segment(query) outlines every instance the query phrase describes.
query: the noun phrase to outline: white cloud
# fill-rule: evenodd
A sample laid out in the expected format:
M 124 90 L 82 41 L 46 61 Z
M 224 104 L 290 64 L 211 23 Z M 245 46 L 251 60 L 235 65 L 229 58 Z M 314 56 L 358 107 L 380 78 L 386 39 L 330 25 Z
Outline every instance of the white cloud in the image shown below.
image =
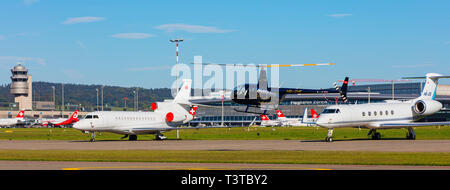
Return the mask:
M 35 3 L 39 2 L 39 0 L 25 0 L 23 1 L 25 5 L 31 5 Z
M 38 64 L 44 66 L 46 65 L 46 63 L 44 59 L 37 57 L 29 57 L 11 56 L 0 56 L 0 64 L 15 64 L 18 62 L 23 62 L 27 63 Z
M 131 39 L 143 39 L 153 37 L 155 36 L 153 34 L 143 33 L 117 33 L 119 34 L 114 34 L 110 36 L 116 38 Z
M 170 32 L 179 31 L 179 30 L 188 32 L 193 33 L 222 33 L 233 32 L 236 30 L 227 30 L 221 29 L 214 27 L 197 25 L 179 24 L 165 24 L 155 27 L 158 29 L 165 30 L 168 32 Z
M 105 20 L 105 18 L 103 17 L 76 17 L 74 18 L 69 18 L 65 20 L 65 21 L 61 23 L 64 24 L 72 24 L 85 23 L 96 22 Z
M 352 16 L 352 14 L 344 14 L 340 13 L 342 14 L 333 14 L 327 15 L 327 16 L 335 18 L 340 18 Z

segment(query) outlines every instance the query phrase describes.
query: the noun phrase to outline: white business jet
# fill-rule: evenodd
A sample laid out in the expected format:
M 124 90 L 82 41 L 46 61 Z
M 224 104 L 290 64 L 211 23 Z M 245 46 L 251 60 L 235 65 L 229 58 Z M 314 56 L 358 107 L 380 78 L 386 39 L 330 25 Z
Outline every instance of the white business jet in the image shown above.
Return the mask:
M 189 100 L 191 91 L 191 85 L 192 81 L 189 79 L 184 79 L 183 84 L 176 97 L 172 100 L 168 100 L 161 102 L 153 103 L 152 106 L 153 112 L 140 112 L 118 111 L 98 111 L 89 113 L 82 119 L 73 125 L 73 128 L 83 131 L 91 133 L 91 141 L 95 141 L 95 132 L 111 132 L 125 135 L 123 138 L 129 137 L 129 140 L 137 140 L 137 135 L 146 134 L 156 134 L 156 139 L 161 140 L 167 138 L 160 133 L 172 130 L 181 129 L 195 129 L 195 127 L 177 127 L 194 119 L 195 112 L 197 108 L 195 105 L 189 112 L 182 106 Z
M 368 135 L 372 135 L 372 139 L 380 139 L 381 135 L 375 130 L 382 129 L 407 128 L 408 130 L 407 139 L 415 139 L 416 137 L 413 127 L 443 125 L 450 125 L 450 122 L 415 122 L 426 116 L 431 115 L 441 110 L 443 106 L 441 103 L 435 100 L 438 79 L 443 78 L 450 78 L 450 76 L 445 76 L 434 73 L 429 73 L 424 77 L 408 77 L 408 79 L 421 79 L 426 78 L 426 83 L 421 94 L 421 96 L 415 99 L 406 101 L 399 101 L 383 103 L 357 104 L 353 105 L 335 105 L 327 107 L 320 115 L 316 122 L 317 125 L 328 129 L 328 134 L 325 141 L 332 142 L 333 128 L 354 127 L 370 128 L 370 131 Z

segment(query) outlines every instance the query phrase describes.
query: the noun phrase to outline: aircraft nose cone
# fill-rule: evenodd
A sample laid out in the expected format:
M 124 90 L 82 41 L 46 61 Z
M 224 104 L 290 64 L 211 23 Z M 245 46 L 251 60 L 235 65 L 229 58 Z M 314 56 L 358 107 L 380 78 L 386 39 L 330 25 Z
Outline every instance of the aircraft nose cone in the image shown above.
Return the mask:
M 82 123 L 78 122 L 73 124 L 73 128 L 80 130 L 84 130 L 84 127 L 80 124 Z
M 78 122 L 77 124 L 76 122 L 75 125 L 74 123 L 72 127 L 76 129 L 80 129 L 79 126 Z

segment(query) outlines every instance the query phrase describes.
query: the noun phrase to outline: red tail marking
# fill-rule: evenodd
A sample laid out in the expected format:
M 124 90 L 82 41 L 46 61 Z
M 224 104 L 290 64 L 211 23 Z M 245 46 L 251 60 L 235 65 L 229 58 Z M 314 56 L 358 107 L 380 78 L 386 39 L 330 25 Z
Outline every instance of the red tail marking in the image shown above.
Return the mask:
M 198 107 L 197 106 L 193 106 L 190 110 L 189 113 L 193 116 L 193 120 L 195 118 L 195 114 Z
M 266 116 L 268 115 L 261 115 L 261 120 L 265 121 L 269 121 L 270 119 Z
M 314 118 L 318 118 L 319 116 L 315 110 L 313 109 L 311 109 L 312 117 Z
M 282 114 L 281 110 L 276 110 L 277 116 L 280 117 L 285 117 L 283 113 Z
M 24 112 L 26 111 L 22 110 L 20 112 L 19 110 L 18 116 L 17 114 L 16 118 L 23 118 L 24 116 Z
M 78 116 L 78 112 L 80 111 L 76 110 L 69 119 L 66 120 L 60 123 L 54 124 L 56 126 L 64 125 L 68 125 L 76 122 L 79 121 Z

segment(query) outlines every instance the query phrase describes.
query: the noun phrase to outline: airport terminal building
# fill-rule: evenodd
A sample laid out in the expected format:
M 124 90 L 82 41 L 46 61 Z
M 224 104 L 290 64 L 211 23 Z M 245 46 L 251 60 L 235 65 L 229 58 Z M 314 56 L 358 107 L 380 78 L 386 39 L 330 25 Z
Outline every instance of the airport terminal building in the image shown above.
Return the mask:
M 381 102 L 387 100 L 405 100 L 419 97 L 423 87 L 423 83 L 419 82 L 415 83 L 381 84 L 358 85 L 350 86 L 348 95 L 349 99 L 348 104 L 360 104 Z M 259 124 L 261 121 L 260 116 L 255 114 L 238 112 L 234 109 L 244 110 L 247 106 L 237 104 L 230 102 L 225 102 L 223 108 L 223 116 L 221 107 L 222 103 L 210 103 L 218 108 L 202 107 L 197 111 L 195 119 L 188 124 L 195 126 L 200 124 L 207 125 L 220 125 L 223 121 L 225 125 L 240 125 Z M 340 99 L 336 102 L 335 98 L 332 99 L 318 95 L 287 95 L 286 100 L 280 103 L 278 108 L 283 111 L 284 115 L 289 118 L 302 118 L 305 108 L 314 109 L 319 113 L 329 105 L 340 104 L 345 103 Z M 424 118 L 423 121 L 450 121 L 450 85 L 439 85 L 438 88 L 436 100 L 443 104 L 443 110 L 431 116 Z M 278 118 L 274 111 L 268 111 L 267 114 L 271 120 Z M 311 117 L 311 113 L 307 114 Z

